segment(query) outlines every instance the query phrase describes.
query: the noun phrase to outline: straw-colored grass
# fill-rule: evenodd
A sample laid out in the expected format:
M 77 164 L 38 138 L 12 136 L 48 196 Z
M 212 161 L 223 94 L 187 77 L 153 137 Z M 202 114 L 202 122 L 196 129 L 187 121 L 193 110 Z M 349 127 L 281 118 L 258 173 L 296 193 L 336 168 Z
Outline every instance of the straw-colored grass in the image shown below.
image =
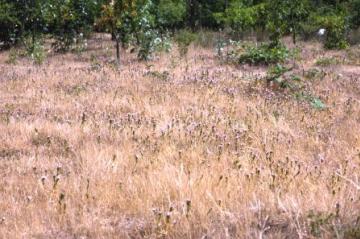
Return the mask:
M 124 54 L 122 67 L 118 70 L 104 63 L 108 53 L 100 47 L 78 56 L 70 54 L 50 56 L 42 66 L 35 66 L 23 59 L 15 65 L 5 64 L 7 52 L 0 54 L 0 238 L 218 238 L 358 238 L 360 231 L 360 148 L 360 68 L 327 68 L 324 79 L 307 79 L 313 93 L 328 106 L 323 110 L 314 109 L 306 102 L 296 100 L 290 93 L 273 91 L 257 80 L 265 73 L 266 69 L 250 67 L 238 68 L 220 63 L 209 49 L 191 48 L 188 58 L 188 67 L 175 51 L 148 63 L 136 61 L 135 56 Z

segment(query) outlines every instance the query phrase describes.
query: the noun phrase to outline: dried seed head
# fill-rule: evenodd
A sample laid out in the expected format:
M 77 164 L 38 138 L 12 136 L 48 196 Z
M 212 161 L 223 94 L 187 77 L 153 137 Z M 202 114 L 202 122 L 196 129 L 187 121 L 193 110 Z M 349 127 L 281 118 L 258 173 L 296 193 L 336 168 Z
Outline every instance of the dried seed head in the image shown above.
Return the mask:
M 167 224 L 170 223 L 171 214 L 172 213 L 168 212 L 166 214 L 165 220 Z
M 42 176 L 41 179 L 42 184 L 45 184 L 45 182 L 47 178 L 46 176 Z
M 188 210 L 190 210 L 191 206 L 191 200 L 187 199 L 189 200 L 186 200 L 187 211 Z
M 60 193 L 59 197 L 59 201 L 58 201 L 60 205 L 62 203 L 65 198 L 65 194 L 64 193 Z

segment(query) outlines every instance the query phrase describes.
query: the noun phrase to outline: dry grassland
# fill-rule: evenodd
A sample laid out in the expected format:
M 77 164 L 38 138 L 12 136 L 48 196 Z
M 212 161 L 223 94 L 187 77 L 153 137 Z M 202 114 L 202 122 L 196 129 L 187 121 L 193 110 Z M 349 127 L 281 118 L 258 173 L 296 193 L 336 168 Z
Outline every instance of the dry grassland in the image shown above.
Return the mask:
M 284 90 L 271 90 L 259 79 L 266 74 L 266 69 L 259 67 L 236 67 L 218 62 L 212 49 L 191 48 L 188 65 L 179 58 L 175 50 L 170 54 L 164 54 L 152 62 L 138 62 L 134 55 L 124 54 L 120 71 L 105 62 L 113 52 L 106 51 L 106 43 L 90 42 L 90 50 L 80 55 L 72 54 L 49 56 L 44 65 L 36 67 L 26 59 L 19 60 L 16 65 L 6 64 L 7 52 L 0 53 L 0 238 L 61 238 L 299 238 L 359 238 L 360 234 L 360 90 L 360 67 L 348 60 L 355 51 L 325 53 L 345 55 L 347 60 L 338 65 L 314 68 L 314 61 L 324 53 L 315 45 L 302 48 L 302 59 L 297 64 L 297 72 L 304 82 L 304 89 L 327 104 L 324 110 L 315 109 L 307 100 L 295 99 L 294 95 Z

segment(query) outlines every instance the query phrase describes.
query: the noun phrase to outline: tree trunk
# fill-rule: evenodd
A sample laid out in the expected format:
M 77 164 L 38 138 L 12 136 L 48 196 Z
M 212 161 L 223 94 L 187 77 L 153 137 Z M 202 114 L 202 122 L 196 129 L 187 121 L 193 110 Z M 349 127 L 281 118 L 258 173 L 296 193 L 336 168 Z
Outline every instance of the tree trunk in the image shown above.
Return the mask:
M 297 31 L 293 30 L 293 37 L 292 35 L 293 40 L 293 44 L 296 45 L 296 32 Z
M 32 33 L 32 41 L 31 52 L 33 53 L 35 49 L 35 43 L 36 39 L 35 32 L 35 28 L 34 26 Z
M 117 64 L 120 65 L 120 45 L 118 37 L 116 40 L 116 50 Z

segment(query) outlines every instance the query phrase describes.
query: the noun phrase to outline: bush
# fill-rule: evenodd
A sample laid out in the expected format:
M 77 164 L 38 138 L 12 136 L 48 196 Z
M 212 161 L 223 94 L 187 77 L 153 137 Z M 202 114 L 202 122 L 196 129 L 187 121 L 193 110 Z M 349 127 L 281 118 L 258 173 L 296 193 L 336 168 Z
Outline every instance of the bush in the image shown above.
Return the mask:
M 160 30 L 156 29 L 155 16 L 151 14 L 151 10 L 154 8 L 154 4 L 151 1 L 147 1 L 142 7 L 139 12 L 138 17 L 138 28 L 135 34 L 136 34 L 137 42 L 139 46 L 138 57 L 141 60 L 150 60 L 155 52 L 159 52 L 163 51 L 168 52 L 171 48 L 171 43 L 169 39 L 168 34 L 160 34 Z
M 325 16 L 317 18 L 317 22 L 326 29 L 326 36 L 324 46 L 328 49 L 345 49 L 348 45 L 348 41 L 347 43 L 346 36 L 347 26 L 345 17 L 341 15 L 337 15 L 333 15 Z
M 184 0 L 160 0 L 157 9 L 157 16 L 159 24 L 160 25 L 166 28 L 173 28 L 179 26 L 183 21 L 186 14 L 186 4 Z
M 284 46 L 280 44 L 280 45 L 273 47 L 272 47 L 268 44 L 263 44 L 259 46 L 253 46 L 253 45 L 245 47 L 245 53 L 241 54 L 239 57 L 239 63 L 245 63 L 257 65 L 262 64 L 266 65 L 280 63 L 285 61 L 290 55 L 290 53 L 288 49 Z
M 47 2 L 44 8 L 44 17 L 49 29 L 49 32 L 54 36 L 55 40 L 53 47 L 56 51 L 60 52 L 64 52 L 69 51 L 74 43 L 84 42 L 84 39 L 90 34 L 94 20 L 95 15 L 94 10 L 95 6 L 93 1 L 77 0 L 61 1 L 63 0 L 54 0 Z M 77 45 L 76 48 L 80 48 Z
M 20 31 L 19 33 L 20 22 L 16 15 L 16 13 L 13 5 L 8 3 L 2 2 L 0 2 L 0 49 L 9 47 L 17 41 L 19 36 Z
M 359 27 L 360 25 L 360 0 L 353 0 L 350 7 L 351 8 L 350 15 L 351 27 L 355 29 Z
M 335 65 L 340 63 L 339 60 L 333 57 L 322 57 L 324 58 L 319 58 L 315 63 L 316 66 L 320 66 L 325 67 L 332 65 Z
M 303 23 L 301 23 L 301 35 L 303 39 L 303 40 L 307 41 L 315 38 L 317 35 L 318 30 L 322 27 L 320 26 L 319 26 L 310 21 Z
M 241 33 L 247 30 L 251 29 L 255 29 L 257 26 L 264 25 L 262 21 L 265 17 L 265 5 L 264 3 L 251 6 L 245 6 L 242 4 L 237 3 L 233 3 L 222 13 L 215 13 L 214 16 L 218 22 L 231 27 L 233 33 Z
M 151 1 L 147 1 L 142 7 L 139 12 L 138 16 L 138 29 L 136 29 L 137 36 L 137 40 L 140 47 L 138 54 L 138 58 L 141 60 L 149 60 L 155 50 L 155 45 L 156 41 L 155 40 L 158 36 L 159 35 L 158 31 L 154 29 L 155 24 L 155 20 L 153 15 L 150 12 L 153 7 L 153 5 Z
M 44 47 L 41 41 L 39 40 L 37 40 L 34 42 L 31 41 L 33 40 L 27 39 L 25 41 L 26 50 L 27 54 L 33 61 L 36 65 L 41 65 L 44 61 L 46 57 L 46 55 Z
M 199 46 L 205 48 L 213 48 L 216 44 L 218 40 L 219 36 L 220 33 L 212 32 L 214 31 L 201 30 L 196 33 L 196 38 L 194 42 L 194 45 Z
M 273 83 L 277 84 L 280 88 L 292 88 L 291 80 L 292 81 L 296 81 L 299 79 L 298 78 L 294 76 L 290 77 L 285 77 L 285 74 L 290 71 L 292 70 L 292 68 L 288 68 L 280 64 L 278 64 L 272 67 L 268 70 L 266 80 L 268 84 Z
M 18 48 L 12 47 L 11 49 L 10 47 L 8 58 L 6 61 L 7 64 L 16 64 L 19 57 L 20 57 L 24 55 Z
M 180 30 L 175 36 L 175 40 L 178 45 L 180 54 L 181 57 L 187 56 L 188 48 L 192 42 L 196 40 L 196 34 L 193 33 L 187 30 Z
M 360 44 L 360 27 L 357 29 L 355 29 L 349 33 L 348 40 L 349 44 L 351 45 L 355 45 Z
M 280 44 L 280 39 L 286 34 L 292 33 L 293 43 L 296 44 L 296 37 L 301 28 L 301 23 L 307 19 L 308 15 L 308 1 L 304 0 L 268 0 L 266 5 L 267 19 L 266 27 L 270 33 L 270 39 L 274 46 Z

